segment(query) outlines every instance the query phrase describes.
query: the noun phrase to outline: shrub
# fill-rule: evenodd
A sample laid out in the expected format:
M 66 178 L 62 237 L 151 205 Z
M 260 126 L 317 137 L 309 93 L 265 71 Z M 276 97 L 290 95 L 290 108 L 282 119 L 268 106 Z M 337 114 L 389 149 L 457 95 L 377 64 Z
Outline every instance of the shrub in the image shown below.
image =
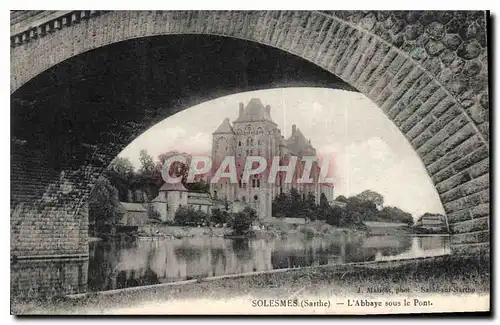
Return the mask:
M 199 210 L 195 210 L 195 209 L 191 207 L 181 206 L 176 212 L 174 219 L 174 224 L 181 226 L 189 226 L 194 227 L 208 224 L 209 219 L 209 215 L 205 212 Z
M 250 229 L 253 223 L 257 218 L 256 211 L 248 207 L 245 208 L 245 209 L 235 214 L 231 220 L 229 224 L 235 234 L 246 234 Z

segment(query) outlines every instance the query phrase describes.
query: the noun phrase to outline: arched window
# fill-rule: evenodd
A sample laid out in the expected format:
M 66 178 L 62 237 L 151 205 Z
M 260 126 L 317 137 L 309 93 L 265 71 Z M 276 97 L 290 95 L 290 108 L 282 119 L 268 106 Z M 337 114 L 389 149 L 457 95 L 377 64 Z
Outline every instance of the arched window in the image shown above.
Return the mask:
M 257 201 L 258 200 L 258 196 L 256 195 L 254 195 L 254 201 Z
M 214 199 L 217 200 L 217 191 L 214 191 Z
M 238 143 L 239 148 L 240 147 L 241 147 L 242 144 L 240 140 Z
M 252 134 L 253 130 L 251 126 L 252 125 L 248 125 L 247 127 L 246 125 L 245 131 L 245 135 L 249 135 Z
M 248 139 L 247 137 L 246 144 L 248 146 L 253 146 L 253 138 L 249 137 Z
M 260 135 L 264 133 L 263 129 L 260 127 L 258 127 L 256 131 L 256 134 L 259 135 Z
M 246 198 L 244 195 L 242 198 L 242 202 L 245 203 L 246 203 Z

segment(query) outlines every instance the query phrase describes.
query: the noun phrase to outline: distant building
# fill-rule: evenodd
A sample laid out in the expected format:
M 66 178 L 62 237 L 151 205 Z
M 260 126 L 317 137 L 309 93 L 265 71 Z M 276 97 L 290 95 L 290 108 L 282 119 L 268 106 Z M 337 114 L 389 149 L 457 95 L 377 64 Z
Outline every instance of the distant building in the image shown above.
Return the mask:
M 165 183 L 159 190 L 159 194 L 151 203 L 153 207 L 160 215 L 161 221 L 170 221 L 174 220 L 175 214 L 179 207 L 187 205 L 188 195 L 188 190 L 180 183 L 173 184 L 169 183 Z
M 202 211 L 207 213 L 211 213 L 211 210 L 213 206 L 213 203 L 209 193 L 199 192 L 188 192 L 187 203 L 189 207 L 191 207 L 196 210 Z
M 121 218 L 118 223 L 118 226 L 123 227 L 135 227 L 143 225 L 147 223 L 148 219 L 147 209 L 140 203 L 134 203 L 120 202 L 121 206 Z
M 153 207 L 160 215 L 160 219 L 163 221 L 170 221 L 174 220 L 176 211 L 182 206 L 188 206 L 196 210 L 202 211 L 207 213 L 211 213 L 211 210 L 214 204 L 213 203 L 209 193 L 197 192 L 188 191 L 182 183 L 171 184 L 166 182 L 160 189 L 158 195 L 151 203 Z
M 426 213 L 417 220 L 414 225 L 415 228 L 419 228 L 425 231 L 436 232 L 447 232 L 447 226 L 445 216 L 438 214 L 432 214 Z

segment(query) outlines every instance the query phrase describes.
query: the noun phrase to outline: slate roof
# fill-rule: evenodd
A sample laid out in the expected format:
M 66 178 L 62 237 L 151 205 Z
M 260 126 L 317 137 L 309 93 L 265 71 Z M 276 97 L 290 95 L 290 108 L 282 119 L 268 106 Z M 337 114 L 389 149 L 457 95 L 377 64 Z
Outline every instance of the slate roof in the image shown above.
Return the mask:
M 158 190 L 161 191 L 188 191 L 181 182 L 173 184 L 171 183 L 164 183 L 162 187 Z
M 270 115 L 263 104 L 260 99 L 256 98 L 252 98 L 248 104 L 244 109 L 243 112 L 234 122 L 239 122 L 260 121 L 264 121 L 262 120 L 268 121 L 274 123 Z
M 140 203 L 134 203 L 124 202 L 120 202 L 122 206 L 125 211 L 142 212 L 147 212 L 147 209 Z
M 234 131 L 230 123 L 228 118 L 225 118 L 223 121 L 214 133 L 214 134 L 219 133 L 234 133 Z
M 192 204 L 209 205 L 213 205 L 213 203 L 209 193 L 188 192 L 188 198 L 187 200 L 188 204 Z

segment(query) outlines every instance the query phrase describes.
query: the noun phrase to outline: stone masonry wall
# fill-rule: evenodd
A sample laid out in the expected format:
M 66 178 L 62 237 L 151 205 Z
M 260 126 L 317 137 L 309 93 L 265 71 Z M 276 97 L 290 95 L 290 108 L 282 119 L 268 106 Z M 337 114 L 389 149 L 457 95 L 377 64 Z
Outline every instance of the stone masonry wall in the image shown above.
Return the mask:
M 67 167 L 62 170 L 57 170 L 50 166 L 45 152 L 32 149 L 13 143 L 11 149 L 11 216 L 10 220 L 11 228 L 11 255 L 19 259 L 31 257 L 82 256 L 88 256 L 88 211 L 86 201 L 92 187 L 92 180 L 99 174 L 92 167 L 82 166 L 74 169 Z
M 73 294 L 86 292 L 87 288 L 88 268 L 88 260 L 49 260 L 27 261 L 18 261 L 11 264 L 11 297 L 15 297 L 15 299 L 27 299 L 45 297 L 51 297 L 69 294 Z
M 458 254 L 466 253 L 489 252 L 489 113 L 487 83 L 486 21 L 484 13 L 445 12 L 438 14 L 407 12 L 392 13 L 376 12 L 324 12 L 302 11 L 293 12 L 183 11 L 168 12 L 148 11 L 119 11 L 93 15 L 86 11 L 73 13 L 11 38 L 11 93 L 30 79 L 66 59 L 92 49 L 128 39 L 157 35 L 182 34 L 211 34 L 244 39 L 275 47 L 304 58 L 340 77 L 376 103 L 398 127 L 419 155 L 434 183 L 443 203 L 453 235 L 453 252 Z M 79 211 L 92 184 L 93 166 L 76 163 L 59 173 L 33 205 L 21 214 L 16 208 L 11 219 L 13 230 L 13 254 L 32 254 L 33 250 L 46 254 L 64 251 L 83 252 L 81 244 L 85 239 L 83 232 L 85 221 L 79 224 L 74 211 Z M 102 149 L 108 162 L 122 149 L 118 148 Z M 61 247 L 44 247 L 45 243 L 58 241 L 57 236 L 62 236 Z M 29 214 L 33 206 L 37 207 L 36 214 Z M 64 228 L 69 219 L 71 227 Z M 133 130 L 138 134 L 144 130 Z

